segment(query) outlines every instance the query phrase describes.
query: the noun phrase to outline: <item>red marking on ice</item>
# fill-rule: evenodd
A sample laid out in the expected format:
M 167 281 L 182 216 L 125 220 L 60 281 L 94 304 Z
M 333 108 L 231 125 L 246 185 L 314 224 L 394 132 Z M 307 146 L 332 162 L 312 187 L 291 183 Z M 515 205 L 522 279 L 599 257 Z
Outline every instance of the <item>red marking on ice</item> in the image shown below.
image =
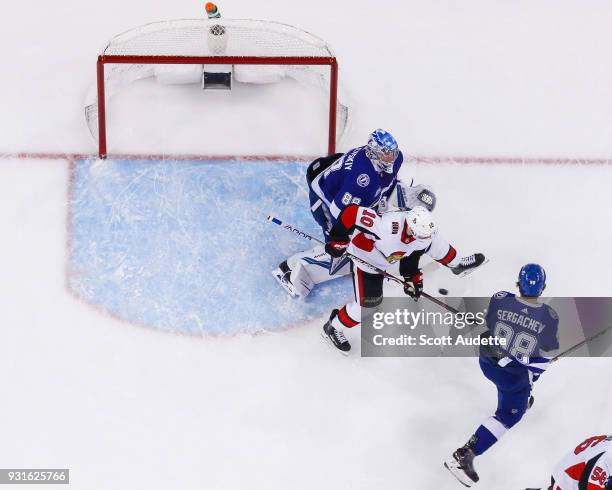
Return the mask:
M 497 156 L 490 157 L 478 156 L 409 156 L 405 159 L 409 162 L 427 164 L 538 164 L 561 165 L 612 165 L 612 158 L 573 158 Z M 183 154 L 161 154 L 112 154 L 108 156 L 107 160 L 148 160 L 195 161 L 233 160 L 242 161 L 300 161 L 309 162 L 318 156 L 298 155 L 225 155 Z M 41 159 L 63 159 L 68 160 L 91 159 L 98 159 L 97 154 L 91 153 L 27 152 L 16 152 L 14 153 L 0 153 L 0 158 Z
M 214 155 L 192 154 L 118 154 L 114 155 L 110 154 L 106 160 L 140 160 L 163 161 L 199 161 L 203 162 L 222 161 L 247 161 L 251 162 L 270 161 L 301 161 L 308 162 L 312 161 L 315 157 L 300 155 Z M 16 153 L 0 153 L 0 158 L 33 159 L 48 159 L 52 160 L 61 159 L 70 161 L 81 160 L 94 160 L 98 159 L 97 154 L 75 153 L 31 152 L 20 152 Z

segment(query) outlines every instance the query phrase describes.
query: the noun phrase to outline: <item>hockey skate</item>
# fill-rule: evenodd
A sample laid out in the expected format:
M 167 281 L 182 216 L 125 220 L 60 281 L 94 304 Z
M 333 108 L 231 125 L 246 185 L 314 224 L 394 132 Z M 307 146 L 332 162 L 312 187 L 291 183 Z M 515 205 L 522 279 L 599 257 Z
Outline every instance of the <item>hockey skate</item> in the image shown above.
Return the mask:
M 469 256 L 461 258 L 460 265 L 452 269 L 452 272 L 459 277 L 463 277 L 474 272 L 474 270 L 488 262 L 488 258 L 487 260 L 483 253 L 476 253 Z
M 334 317 L 338 315 L 338 310 L 334 309 L 331 314 L 329 319 L 323 327 L 323 331 L 321 334 L 324 340 L 331 342 L 335 348 L 337 348 L 343 355 L 347 355 L 351 348 L 351 346 L 349 342 L 346 338 L 343 332 L 339 330 L 332 326 L 331 322 Z
M 479 481 L 479 477 L 474 468 L 473 463 L 475 455 L 469 443 L 455 451 L 449 460 L 445 461 L 444 465 L 457 480 L 466 487 L 470 487 Z
M 278 268 L 272 271 L 272 274 L 279 284 L 293 297 L 297 297 L 298 294 L 294 286 L 291 282 L 290 278 L 291 270 L 288 265 L 286 260 L 279 264 Z

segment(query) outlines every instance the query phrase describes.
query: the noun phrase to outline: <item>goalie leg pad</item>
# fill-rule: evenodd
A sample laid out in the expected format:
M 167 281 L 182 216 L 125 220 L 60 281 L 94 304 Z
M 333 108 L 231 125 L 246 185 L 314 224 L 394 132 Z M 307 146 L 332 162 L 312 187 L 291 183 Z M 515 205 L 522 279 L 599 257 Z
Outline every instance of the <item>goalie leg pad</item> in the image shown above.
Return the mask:
M 280 264 L 278 268 L 272 271 L 272 274 L 282 288 L 285 289 L 290 296 L 295 297 L 300 296 L 297 290 L 294 286 L 290 279 L 291 270 L 289 268 L 286 260 Z
M 296 291 L 297 295 L 304 297 L 308 295 L 314 286 L 330 280 L 350 273 L 350 260 L 343 259 L 338 261 L 332 261 L 330 256 L 326 253 L 323 245 L 319 245 L 309 250 L 297 253 L 286 260 L 291 271 L 289 279 Z

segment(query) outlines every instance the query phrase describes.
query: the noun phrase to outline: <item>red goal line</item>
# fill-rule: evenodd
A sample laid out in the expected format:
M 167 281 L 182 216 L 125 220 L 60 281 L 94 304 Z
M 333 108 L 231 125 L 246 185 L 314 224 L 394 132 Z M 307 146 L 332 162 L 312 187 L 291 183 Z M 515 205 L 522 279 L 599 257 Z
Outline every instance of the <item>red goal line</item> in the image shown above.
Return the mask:
M 568 158 L 546 157 L 518 157 L 462 156 L 420 156 L 407 156 L 405 161 L 422 164 L 470 164 L 489 165 L 502 164 L 525 165 L 541 164 L 552 165 L 612 165 L 612 158 Z M 187 161 L 206 161 L 219 160 L 230 161 L 234 160 L 245 161 L 298 161 L 309 162 L 319 156 L 291 155 L 231 155 L 177 154 L 112 154 L 107 158 L 116 160 Z M 94 153 L 27 152 L 8 152 L 0 154 L 0 159 L 48 159 L 52 160 L 61 159 L 68 160 L 97 159 L 98 155 Z

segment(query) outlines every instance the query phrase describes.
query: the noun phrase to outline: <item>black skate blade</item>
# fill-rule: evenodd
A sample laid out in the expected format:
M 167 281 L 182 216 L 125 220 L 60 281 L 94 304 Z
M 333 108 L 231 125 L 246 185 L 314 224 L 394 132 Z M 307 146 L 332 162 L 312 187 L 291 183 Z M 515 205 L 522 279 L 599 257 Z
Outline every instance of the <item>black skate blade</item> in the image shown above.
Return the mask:
M 323 332 L 320 333 L 321 337 L 326 345 L 329 347 L 334 351 L 341 354 L 343 356 L 347 358 L 351 350 L 347 351 L 343 351 L 337 348 L 333 343 L 329 337 Z

